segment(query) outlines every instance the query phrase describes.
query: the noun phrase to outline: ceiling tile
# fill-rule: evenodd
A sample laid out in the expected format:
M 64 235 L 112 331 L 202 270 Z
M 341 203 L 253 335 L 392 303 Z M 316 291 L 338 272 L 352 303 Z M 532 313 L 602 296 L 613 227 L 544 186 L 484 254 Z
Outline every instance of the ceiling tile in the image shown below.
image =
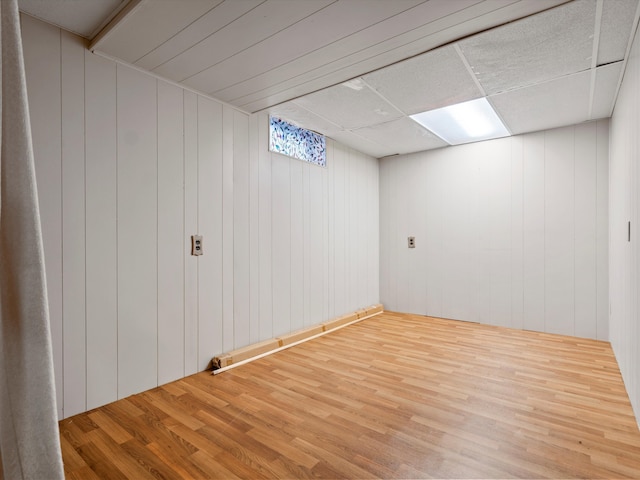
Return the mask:
M 483 96 L 453 45 L 449 45 L 374 72 L 363 77 L 366 82 L 405 113 L 410 115 L 477 98 Z
M 638 0 L 617 0 L 613 1 L 604 1 L 601 22 L 597 64 L 601 65 L 621 60 L 624 58 L 629 40 L 638 4 Z
M 373 157 L 378 158 L 395 154 L 393 146 L 380 144 L 382 143 L 373 142 L 360 136 L 355 133 L 348 131 L 341 131 L 333 134 L 329 137 L 341 143 Z
M 270 114 L 294 124 L 313 131 L 329 136 L 334 133 L 342 130 L 340 127 L 320 117 L 298 105 L 292 101 L 269 108 L 268 111 Z
M 368 140 L 390 146 L 393 151 L 392 153 L 402 154 L 444 147 L 449 145 L 437 136 L 422 127 L 408 117 L 403 118 L 386 123 L 363 128 L 353 132 Z
M 568 0 L 540 0 L 532 1 L 510 0 L 455 0 L 430 0 L 402 13 L 358 31 L 342 39 L 312 51 L 293 61 L 279 66 L 258 75 L 254 75 L 221 90 L 206 92 L 248 111 L 253 112 L 359 76 L 478 32 L 523 17 L 530 15 L 565 2 Z M 351 0 L 341 0 L 345 3 Z
M 589 103 L 591 74 L 589 70 L 547 82 L 495 95 L 489 98 L 495 109 L 504 121 L 512 134 L 518 134 L 548 129 L 583 122 L 589 120 Z
M 591 119 L 607 118 L 611 116 L 614 102 L 621 73 L 623 61 L 621 61 L 596 68 L 596 79 L 592 106 Z
M 502 27 L 482 33 L 459 42 L 460 47 L 485 91 L 489 95 L 534 84 L 590 68 L 593 48 L 593 31 L 595 23 L 596 0 L 576 0 L 574 1 Z
M 390 121 L 403 116 L 400 112 L 374 92 L 363 83 L 356 80 L 342 84 L 296 99 L 297 104 L 335 124 L 339 125 L 345 129 L 353 129 Z

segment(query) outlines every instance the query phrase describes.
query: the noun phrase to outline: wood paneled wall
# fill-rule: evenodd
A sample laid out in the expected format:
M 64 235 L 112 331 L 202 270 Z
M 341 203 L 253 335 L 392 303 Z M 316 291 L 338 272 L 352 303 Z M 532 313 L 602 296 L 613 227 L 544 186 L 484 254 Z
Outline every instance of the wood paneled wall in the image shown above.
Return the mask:
M 607 229 L 608 167 L 608 120 L 380 160 L 381 240 L 381 301 L 387 309 L 531 330 L 599 339 L 608 339 Z M 416 236 L 416 249 L 407 248 L 407 236 Z
M 329 141 L 327 169 L 268 152 L 268 116 L 248 114 L 90 53 L 80 38 L 23 15 L 22 24 L 38 186 L 41 209 L 60 417 L 66 417 L 205 369 L 212 356 L 332 318 L 378 302 L 378 160 Z M 190 256 L 190 235 L 204 234 L 204 256 Z
M 640 129 L 640 37 L 636 34 L 617 101 L 611 121 L 610 178 L 611 182 L 609 239 L 610 243 L 610 338 L 636 417 L 640 421 L 640 322 L 638 304 L 639 297 L 640 249 L 638 221 L 640 221 L 640 137 L 638 133 Z M 628 231 L 631 221 L 631 237 L 629 242 Z

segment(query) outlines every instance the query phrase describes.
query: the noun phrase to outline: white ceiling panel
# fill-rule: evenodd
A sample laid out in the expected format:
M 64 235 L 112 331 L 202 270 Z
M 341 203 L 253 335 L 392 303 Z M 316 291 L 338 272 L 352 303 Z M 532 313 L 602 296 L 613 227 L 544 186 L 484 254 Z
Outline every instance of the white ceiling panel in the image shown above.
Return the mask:
M 278 85 L 279 88 L 296 85 L 288 81 L 293 80 L 304 82 L 311 78 L 326 77 L 328 73 L 353 68 L 364 60 L 374 60 L 375 64 L 372 70 L 399 60 L 398 56 L 389 52 L 397 48 L 403 48 L 404 57 L 423 52 L 441 44 L 427 41 L 428 37 L 435 33 L 450 32 L 446 27 L 475 20 L 474 14 L 486 12 L 487 6 L 480 0 L 459 0 L 455 2 L 436 0 L 431 0 L 396 14 L 381 22 L 376 22 L 365 28 L 358 30 L 343 38 L 311 51 L 304 56 L 304 61 L 288 62 L 247 80 L 217 91 L 210 91 L 212 95 L 234 103 L 253 101 L 258 98 L 264 87 L 286 82 L 286 85 Z M 355 69 L 353 74 L 344 76 L 332 83 L 339 83 L 367 71 L 365 66 Z M 501 7 L 506 4 L 515 0 L 501 0 Z M 257 92 L 247 99 L 247 92 Z M 419 47 L 409 45 L 413 43 L 421 43 Z M 388 54 L 390 58 L 379 58 Z M 447 37 L 446 41 L 450 41 L 452 37 Z
M 224 1 L 217 5 L 205 14 L 193 20 L 190 25 L 165 41 L 158 44 L 144 55 L 136 60 L 135 64 L 141 68 L 152 70 L 176 57 L 193 46 L 198 44 L 264 2 L 264 0 L 243 0 L 234 2 Z M 128 36 L 123 34 L 124 42 L 128 42 Z M 142 28 L 142 31 L 148 30 L 148 22 L 146 28 Z M 104 51 L 110 51 L 106 46 Z
M 433 49 L 469 35 L 558 5 L 571 0 L 491 0 L 475 0 L 471 3 L 467 0 L 430 0 L 426 7 L 421 5 L 407 12 L 413 18 L 423 20 L 424 25 L 418 28 L 408 29 L 403 33 L 390 36 L 384 41 L 385 21 L 377 43 L 362 49 L 351 51 L 341 45 L 336 54 L 321 59 L 323 63 L 310 69 L 310 58 L 315 52 L 306 56 L 300 61 L 278 67 L 268 73 L 240 82 L 230 89 L 236 89 L 233 95 L 228 95 L 226 90 L 215 92 L 215 96 L 251 112 L 259 111 L 270 106 L 347 80 Z M 433 20 L 433 9 L 453 12 Z M 405 25 L 412 25 L 411 20 L 405 20 Z
M 86 38 L 90 39 L 130 1 L 128 0 L 94 0 L 90 1 L 84 0 L 18 0 L 19 9 L 23 12 Z
M 275 66 L 287 64 L 323 47 L 331 44 L 407 10 L 425 0 L 400 0 L 388 1 L 352 0 L 348 2 L 336 2 L 318 11 L 313 16 L 309 14 L 287 27 L 249 49 L 242 51 L 186 79 L 184 83 L 196 89 L 212 94 L 237 83 L 238 77 L 245 78 L 266 72 Z M 314 28 L 315 25 L 323 25 L 323 28 Z M 296 6 L 307 2 L 295 2 Z M 291 0 L 282 0 L 291 5 Z
M 580 123 L 589 120 L 589 106 L 591 75 L 590 70 L 563 77 L 550 81 L 492 96 L 489 99 L 513 135 Z
M 449 145 L 438 137 L 418 124 L 408 117 L 404 117 L 394 121 L 356 130 L 352 132 L 372 142 L 381 143 L 384 145 L 395 146 L 395 150 L 393 153 L 402 154 L 425 150 L 429 150 Z
M 379 158 L 395 154 L 394 147 L 390 145 L 385 145 L 381 143 L 373 142 L 349 131 L 340 131 L 342 132 L 337 132 L 329 137 L 341 143 L 373 157 Z
M 373 88 L 408 115 L 470 100 L 483 96 L 481 91 L 468 71 L 453 45 L 449 45 L 430 52 L 426 55 L 418 56 L 364 76 L 363 79 Z M 398 84 L 402 84 L 402 88 L 398 88 Z
M 508 25 L 482 33 L 459 42 L 459 46 L 473 69 L 480 83 L 488 95 L 507 91 L 511 89 L 534 84 L 590 68 L 593 49 L 593 38 L 595 22 L 596 0 L 576 0 L 560 8 L 556 8 Z
M 636 14 L 638 4 L 637 0 L 620 0 L 610 1 L 603 1 L 600 35 L 597 64 L 601 65 L 617 61 L 622 60 L 624 57 Z
M 332 0 L 309 0 L 292 2 L 291 0 L 269 0 L 252 9 L 239 18 L 178 55 L 152 70 L 162 76 L 178 81 L 189 79 L 198 74 L 256 45 L 269 40 L 280 32 L 294 25 L 330 4 Z M 200 89 L 203 91 L 212 89 Z
M 295 100 L 297 104 L 337 125 L 348 130 L 390 121 L 402 117 L 403 114 L 360 81 L 351 82 L 320 91 Z
M 252 112 L 260 110 L 362 75 L 467 36 L 569 1 L 565 0 L 362 0 L 225 0 L 211 0 L 210 9 L 200 0 L 132 0 L 141 3 L 110 25 L 92 47 L 96 52 L 128 62 Z M 185 8 L 171 13 L 178 3 Z M 49 0 L 59 5 L 65 0 Z M 174 16 L 173 25 L 165 19 Z
M 607 118 L 611 116 L 619 82 L 622 68 L 622 62 L 618 62 L 605 65 L 596 69 L 596 78 L 592 104 L 592 108 L 590 118 L 594 119 Z
M 118 24 L 113 33 L 103 40 L 99 47 L 109 51 L 110 55 L 130 63 L 135 63 L 143 56 L 153 50 L 157 45 L 161 45 L 189 26 L 192 22 L 217 6 L 223 0 L 191 0 L 184 2 L 177 2 L 173 0 L 144 0 L 135 7 L 135 14 L 128 14 L 122 22 Z M 129 34 L 125 35 L 112 34 L 125 27 Z
M 317 115 L 296 104 L 295 101 L 292 101 L 269 108 L 268 111 L 271 115 L 284 119 L 296 125 L 304 126 L 304 128 L 330 136 L 334 133 L 343 130 L 340 126 L 336 125 Z

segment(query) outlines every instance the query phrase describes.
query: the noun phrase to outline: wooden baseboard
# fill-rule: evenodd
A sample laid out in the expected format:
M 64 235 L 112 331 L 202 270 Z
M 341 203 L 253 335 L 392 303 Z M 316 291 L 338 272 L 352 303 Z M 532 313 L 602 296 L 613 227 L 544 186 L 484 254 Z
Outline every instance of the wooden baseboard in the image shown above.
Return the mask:
M 376 304 L 333 319 L 315 326 L 299 330 L 291 333 L 234 350 L 215 357 L 212 360 L 214 373 L 218 373 L 233 366 L 253 360 L 275 352 L 309 340 L 343 327 L 380 313 L 384 311 L 382 304 Z

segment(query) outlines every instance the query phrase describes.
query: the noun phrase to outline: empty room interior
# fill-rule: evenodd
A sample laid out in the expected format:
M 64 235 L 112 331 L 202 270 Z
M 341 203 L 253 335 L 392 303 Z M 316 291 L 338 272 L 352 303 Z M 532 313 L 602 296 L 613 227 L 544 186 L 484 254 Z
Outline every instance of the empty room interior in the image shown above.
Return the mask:
M 21 33 L 45 261 L 57 409 L 65 475 L 74 478 L 640 478 L 640 315 L 638 299 L 640 270 L 640 72 L 640 0 L 19 0 Z

